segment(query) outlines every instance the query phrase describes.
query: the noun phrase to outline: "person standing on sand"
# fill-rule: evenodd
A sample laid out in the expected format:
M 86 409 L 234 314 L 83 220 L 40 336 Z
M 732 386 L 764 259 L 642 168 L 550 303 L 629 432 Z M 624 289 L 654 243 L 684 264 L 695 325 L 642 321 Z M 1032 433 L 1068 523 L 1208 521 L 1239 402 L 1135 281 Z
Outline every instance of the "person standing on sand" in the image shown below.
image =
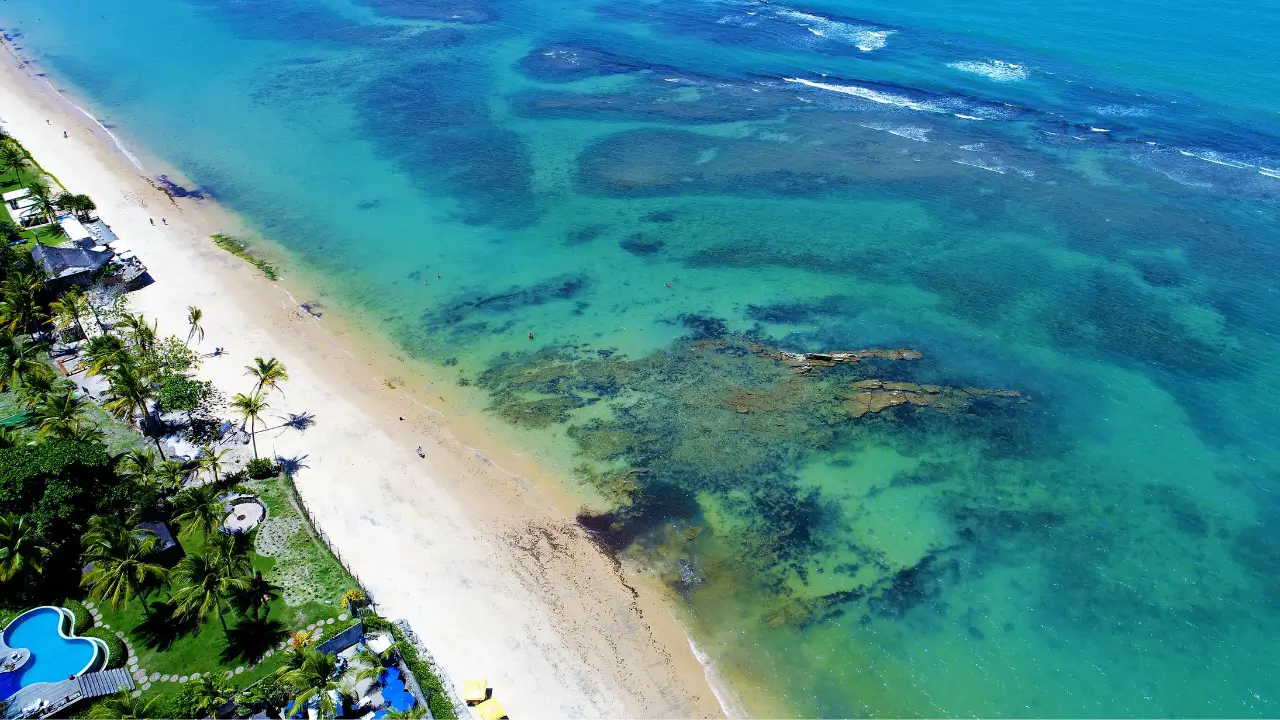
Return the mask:
M 154 218 L 149 218 L 150 223 L 153 227 L 154 225 Z
M 67 131 L 64 131 L 64 138 L 69 138 Z

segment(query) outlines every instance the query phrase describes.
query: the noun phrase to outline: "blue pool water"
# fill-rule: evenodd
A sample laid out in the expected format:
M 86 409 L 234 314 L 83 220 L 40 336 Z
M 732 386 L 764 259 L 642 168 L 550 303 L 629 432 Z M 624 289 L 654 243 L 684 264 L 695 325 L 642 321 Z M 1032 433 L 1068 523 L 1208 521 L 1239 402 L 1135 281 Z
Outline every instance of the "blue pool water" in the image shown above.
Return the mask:
M 407 691 L 399 668 L 386 668 L 380 680 L 383 686 L 383 697 L 389 707 L 397 711 L 406 711 L 412 708 L 416 702 L 414 697 Z
M 30 650 L 31 656 L 27 663 L 17 672 L 13 690 L 40 682 L 56 682 L 81 673 L 88 669 L 96 657 L 98 649 L 91 641 L 81 638 L 66 638 L 58 631 L 63 619 L 61 611 L 51 607 L 41 607 L 23 614 L 10 623 L 4 632 L 3 642 L 11 648 L 24 648 Z

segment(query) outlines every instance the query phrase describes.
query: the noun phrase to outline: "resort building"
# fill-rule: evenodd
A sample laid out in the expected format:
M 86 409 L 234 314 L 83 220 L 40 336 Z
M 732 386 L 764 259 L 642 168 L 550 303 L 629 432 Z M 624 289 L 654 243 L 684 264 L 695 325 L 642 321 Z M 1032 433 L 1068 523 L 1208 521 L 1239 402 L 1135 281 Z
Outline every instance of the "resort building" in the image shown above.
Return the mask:
M 79 248 L 63 248 L 36 244 L 31 250 L 32 257 L 46 274 L 46 287 L 51 293 L 59 294 L 74 285 L 85 287 L 92 283 L 95 277 L 106 267 L 113 257 L 113 253 L 109 251 L 98 251 Z

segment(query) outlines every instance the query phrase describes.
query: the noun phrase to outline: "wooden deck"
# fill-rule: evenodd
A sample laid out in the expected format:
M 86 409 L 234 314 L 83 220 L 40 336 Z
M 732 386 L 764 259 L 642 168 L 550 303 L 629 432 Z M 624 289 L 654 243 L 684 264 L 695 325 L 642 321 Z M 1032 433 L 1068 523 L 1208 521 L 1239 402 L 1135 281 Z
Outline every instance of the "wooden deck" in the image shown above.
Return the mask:
M 23 709 L 39 702 L 48 702 L 46 707 L 25 717 L 47 718 L 84 699 L 90 699 L 107 695 L 123 690 L 128 691 L 134 688 L 133 679 L 125 669 L 114 669 L 105 671 L 86 673 L 72 680 L 65 680 L 53 683 L 39 683 L 25 687 L 9 698 L 3 717 L 7 719 L 23 717 Z

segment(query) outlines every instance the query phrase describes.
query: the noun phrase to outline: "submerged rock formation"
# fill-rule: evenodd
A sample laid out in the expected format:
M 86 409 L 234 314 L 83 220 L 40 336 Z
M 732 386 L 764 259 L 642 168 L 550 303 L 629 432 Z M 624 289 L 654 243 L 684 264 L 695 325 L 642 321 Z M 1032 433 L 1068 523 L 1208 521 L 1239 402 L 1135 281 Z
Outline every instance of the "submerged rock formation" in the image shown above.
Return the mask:
M 977 397 L 999 397 L 1022 398 L 1021 393 L 1008 389 L 954 388 L 936 385 L 886 381 L 877 379 L 870 379 L 852 383 L 853 392 L 848 395 L 845 407 L 855 419 L 870 413 L 877 413 L 892 407 L 908 404 L 947 412 L 965 409 Z
M 918 360 L 923 357 L 921 352 L 907 348 L 889 349 L 867 349 L 848 351 L 834 351 L 811 353 L 794 353 L 768 348 L 755 343 L 750 343 L 749 348 L 759 356 L 775 359 L 791 367 L 794 374 L 807 374 L 817 368 L 830 367 L 843 363 L 858 363 L 867 359 L 880 359 L 894 361 L 907 361 Z

